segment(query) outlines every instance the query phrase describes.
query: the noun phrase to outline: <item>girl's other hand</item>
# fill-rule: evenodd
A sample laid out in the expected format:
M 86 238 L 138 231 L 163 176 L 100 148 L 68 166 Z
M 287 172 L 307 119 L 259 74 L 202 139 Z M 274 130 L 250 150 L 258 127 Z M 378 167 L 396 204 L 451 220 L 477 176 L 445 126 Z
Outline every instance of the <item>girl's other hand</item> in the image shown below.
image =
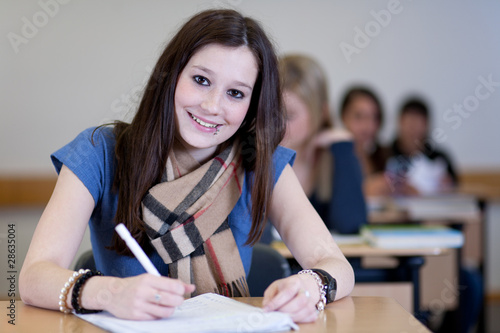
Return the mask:
M 290 314 L 294 322 L 301 323 L 314 322 L 318 316 L 316 305 L 320 297 L 319 288 L 315 279 L 311 276 L 305 274 L 303 275 L 294 275 L 287 278 L 274 281 L 266 290 L 264 294 L 263 307 L 264 311 L 278 311 Z
M 338 128 L 339 129 L 335 129 L 331 129 L 323 130 L 317 134 L 314 140 L 314 145 L 318 148 L 327 148 L 332 144 L 338 142 L 349 141 L 353 140 L 352 134 L 346 130 Z

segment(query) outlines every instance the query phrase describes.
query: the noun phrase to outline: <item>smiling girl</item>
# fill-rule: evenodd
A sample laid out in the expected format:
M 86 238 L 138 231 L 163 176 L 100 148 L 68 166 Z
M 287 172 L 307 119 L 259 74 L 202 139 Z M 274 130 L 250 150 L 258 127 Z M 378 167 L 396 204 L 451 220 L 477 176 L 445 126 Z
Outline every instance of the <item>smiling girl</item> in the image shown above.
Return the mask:
M 167 46 L 160 58 L 147 85 L 139 108 L 131 123 L 116 122 L 112 127 L 90 128 L 51 156 L 59 175 L 55 189 L 38 225 L 20 275 L 20 294 L 25 303 L 66 312 L 73 309 L 78 313 L 105 310 L 121 318 L 144 320 L 169 317 L 187 296 L 213 292 L 228 296 L 249 296 L 246 278 L 249 271 L 253 245 L 260 238 L 265 221 L 268 217 L 305 271 L 272 283 L 265 292 L 263 306 L 268 311 L 276 310 L 289 313 L 296 322 L 314 321 L 324 304 L 348 295 L 355 283 L 352 269 L 309 202 L 291 168 L 295 152 L 278 146 L 283 136 L 285 123 L 280 100 L 281 93 L 276 57 L 271 44 L 259 24 L 231 10 L 209 10 L 196 15 L 185 24 Z M 114 225 L 124 223 L 163 276 L 148 275 L 114 231 Z M 90 227 L 92 248 L 97 268 L 101 271 L 75 272 L 69 269 L 88 224 Z

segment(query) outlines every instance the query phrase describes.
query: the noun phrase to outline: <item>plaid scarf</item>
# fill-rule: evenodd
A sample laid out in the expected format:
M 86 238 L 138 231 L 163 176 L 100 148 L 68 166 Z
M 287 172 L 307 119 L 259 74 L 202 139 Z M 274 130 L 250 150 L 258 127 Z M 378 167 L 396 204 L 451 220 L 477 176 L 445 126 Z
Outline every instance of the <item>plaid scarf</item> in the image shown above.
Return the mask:
M 142 201 L 142 214 L 146 227 L 146 231 L 153 245 L 165 263 L 169 265 L 169 277 L 196 284 L 196 290 L 191 296 L 209 292 L 213 292 L 230 297 L 249 296 L 245 273 L 238 249 L 228 222 L 228 216 L 241 196 L 241 188 L 244 174 L 239 144 L 235 143 L 202 166 L 191 156 L 181 144 L 177 143 L 168 158 L 165 173 L 161 182 L 150 189 Z

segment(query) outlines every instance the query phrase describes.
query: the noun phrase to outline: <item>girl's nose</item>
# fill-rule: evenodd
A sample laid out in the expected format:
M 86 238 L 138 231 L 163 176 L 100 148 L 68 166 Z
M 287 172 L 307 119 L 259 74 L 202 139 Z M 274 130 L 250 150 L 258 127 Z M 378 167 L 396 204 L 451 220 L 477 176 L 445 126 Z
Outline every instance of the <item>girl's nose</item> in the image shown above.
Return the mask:
M 214 89 L 207 93 L 207 94 L 205 98 L 201 104 L 201 106 L 207 113 L 212 114 L 218 114 L 220 111 L 221 95 L 220 91 L 219 93 L 216 89 Z

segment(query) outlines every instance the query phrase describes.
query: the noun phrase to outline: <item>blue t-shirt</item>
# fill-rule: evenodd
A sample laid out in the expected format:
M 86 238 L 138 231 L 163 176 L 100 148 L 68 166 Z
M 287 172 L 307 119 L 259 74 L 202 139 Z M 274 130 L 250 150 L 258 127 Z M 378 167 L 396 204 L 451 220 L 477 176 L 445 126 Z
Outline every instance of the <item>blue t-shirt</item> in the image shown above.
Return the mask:
M 50 156 L 58 174 L 64 164 L 82 181 L 94 199 L 95 206 L 89 222 L 92 247 L 97 269 L 105 275 L 123 277 L 134 276 L 145 272 L 140 263 L 134 258 L 118 254 L 114 251 L 106 249 L 111 243 L 115 225 L 114 217 L 117 209 L 118 199 L 118 193 L 112 190 L 113 186 L 115 167 L 115 138 L 111 128 L 103 127 L 94 132 L 95 128 L 90 128 L 82 132 L 71 142 Z M 252 247 L 243 244 L 247 241 L 251 226 L 251 193 L 248 185 L 252 173 L 245 172 L 242 194 L 228 218 L 229 224 L 238 247 L 245 271 L 248 276 L 252 253 Z M 287 164 L 292 164 L 295 157 L 294 151 L 283 147 L 278 147 L 274 153 L 273 158 L 275 177 L 275 184 Z M 168 275 L 168 267 L 154 250 L 149 257 L 162 275 Z

